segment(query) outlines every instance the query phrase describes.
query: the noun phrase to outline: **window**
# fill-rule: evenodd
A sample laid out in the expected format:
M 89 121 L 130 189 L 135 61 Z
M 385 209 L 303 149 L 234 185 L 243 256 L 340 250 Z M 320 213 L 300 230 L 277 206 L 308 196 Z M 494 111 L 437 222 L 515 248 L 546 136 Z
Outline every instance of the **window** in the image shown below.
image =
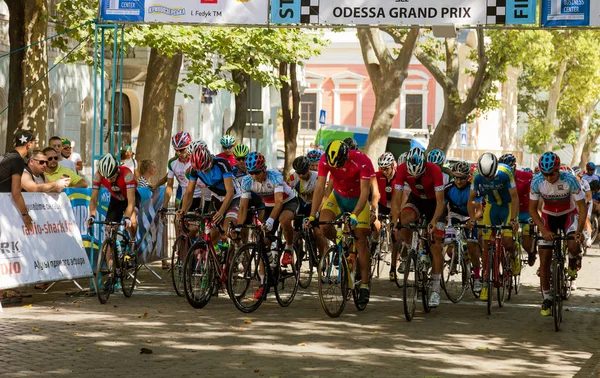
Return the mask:
M 306 93 L 301 96 L 301 130 L 316 130 L 316 121 L 317 93 Z
M 131 118 L 132 118 L 130 101 L 128 96 L 124 93 L 122 94 L 121 129 L 121 145 L 117 146 L 119 139 L 119 113 L 120 93 L 116 92 L 115 99 L 116 105 L 114 109 L 114 145 L 116 146 L 116 150 L 118 151 L 127 145 L 131 145 L 132 141 L 132 123 Z
M 406 125 L 405 123 L 407 129 L 423 129 L 423 94 L 407 94 L 406 97 Z

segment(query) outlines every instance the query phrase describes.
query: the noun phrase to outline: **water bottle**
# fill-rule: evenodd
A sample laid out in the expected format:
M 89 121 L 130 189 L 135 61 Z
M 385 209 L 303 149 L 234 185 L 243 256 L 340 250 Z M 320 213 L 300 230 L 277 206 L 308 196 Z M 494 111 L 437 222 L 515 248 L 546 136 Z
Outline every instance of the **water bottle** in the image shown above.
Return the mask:
M 277 242 L 273 241 L 271 244 L 270 250 L 268 254 L 269 258 L 269 263 L 271 267 L 271 268 L 275 268 L 277 264 L 278 253 L 277 248 Z
M 426 251 L 421 251 L 419 255 L 419 259 L 421 263 L 425 265 L 429 265 L 430 264 L 430 260 L 429 255 Z

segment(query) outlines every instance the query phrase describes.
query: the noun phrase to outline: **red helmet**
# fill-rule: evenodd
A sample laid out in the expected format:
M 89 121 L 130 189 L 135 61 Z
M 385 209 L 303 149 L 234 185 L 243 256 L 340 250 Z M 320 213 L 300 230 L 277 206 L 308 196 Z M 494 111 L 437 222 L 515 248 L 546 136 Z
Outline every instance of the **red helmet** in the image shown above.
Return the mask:
M 178 150 L 187 147 L 192 142 L 192 138 L 188 132 L 180 132 L 173 136 L 172 139 L 172 144 L 174 149 Z
M 199 146 L 192 152 L 190 161 L 193 168 L 197 171 L 204 171 L 211 167 L 213 160 L 213 158 L 210 152 L 206 147 Z
M 264 156 L 260 153 L 256 152 L 251 152 L 246 158 L 246 166 L 248 173 L 252 173 L 259 172 L 265 169 L 266 165 L 266 160 Z

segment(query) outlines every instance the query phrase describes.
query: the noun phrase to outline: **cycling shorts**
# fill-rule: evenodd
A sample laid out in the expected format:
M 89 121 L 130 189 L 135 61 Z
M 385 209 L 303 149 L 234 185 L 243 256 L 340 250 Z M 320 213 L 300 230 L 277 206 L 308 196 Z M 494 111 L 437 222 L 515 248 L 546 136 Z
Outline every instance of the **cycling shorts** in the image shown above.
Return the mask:
M 111 196 L 105 219 L 106 222 L 121 222 L 123 218 L 124 213 L 128 205 L 128 200 L 126 199 L 122 201 L 115 198 L 116 197 Z M 136 189 L 135 194 L 135 203 L 134 214 L 138 212 L 141 204 L 141 197 Z
M 358 202 L 359 198 L 347 198 L 343 197 L 333 190 L 327 199 L 322 209 L 321 214 L 325 210 L 331 211 L 337 217 L 346 212 L 351 213 L 353 212 Z M 355 214 L 358 220 L 358 224 L 355 228 L 370 229 L 370 206 L 368 200 L 359 214 Z
M 445 230 L 444 243 L 448 243 L 456 239 L 456 230 L 453 226 L 459 223 L 465 223 L 470 218 L 467 216 L 463 216 L 450 212 L 448 216 L 448 223 Z M 468 242 L 478 242 L 478 229 L 475 228 L 471 230 L 465 228 L 463 229 L 464 239 Z
M 555 234 L 559 234 L 560 230 L 564 230 L 567 235 L 577 232 L 578 222 L 578 212 L 576 208 L 568 213 L 558 216 L 552 216 L 542 212 L 542 221 L 545 227 Z M 553 241 L 547 241 L 540 237 L 538 244 L 541 248 L 551 248 L 553 245 Z
M 422 216 L 424 217 L 427 223 L 431 222 L 435 213 L 437 203 L 437 199 L 422 199 L 411 193 L 408 198 L 407 201 L 402 208 L 401 212 L 407 211 L 411 211 L 415 213 L 417 220 Z M 434 232 L 435 235 L 443 237 L 444 235 L 445 224 L 443 222 L 439 221 L 436 225 Z
M 522 235 L 525 236 L 529 236 L 531 235 L 530 228 L 530 222 L 531 218 L 529 212 L 519 212 L 518 220 L 521 225 L 522 229 Z
M 483 218 L 481 222 L 482 225 L 491 226 L 497 226 L 499 225 L 510 226 L 511 212 L 511 204 L 509 203 L 503 206 L 500 206 L 488 203 L 484 211 Z M 483 230 L 483 238 L 485 241 L 489 241 L 491 237 L 491 230 Z M 512 236 L 512 230 L 503 230 L 503 236 L 508 237 Z
M 229 206 L 226 210 L 224 218 L 232 218 L 237 220 L 239 208 L 239 204 L 240 198 L 234 198 L 231 202 Z M 214 196 L 210 202 L 209 211 L 215 211 L 215 212 L 219 211 L 222 205 L 222 201 L 220 201 Z
M 380 215 L 384 215 L 388 216 L 391 214 L 391 210 L 389 207 L 379 204 L 378 207 L 378 214 Z

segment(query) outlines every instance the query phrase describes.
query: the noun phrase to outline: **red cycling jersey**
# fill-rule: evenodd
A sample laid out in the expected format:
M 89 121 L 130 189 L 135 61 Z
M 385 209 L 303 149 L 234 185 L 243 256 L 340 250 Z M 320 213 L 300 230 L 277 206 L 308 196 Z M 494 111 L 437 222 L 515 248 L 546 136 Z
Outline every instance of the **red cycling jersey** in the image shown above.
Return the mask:
M 111 195 L 111 196 L 120 201 L 124 201 L 127 200 L 127 189 L 133 188 L 135 189 L 137 185 L 133 174 L 130 169 L 124 166 L 119 166 L 119 174 L 116 182 L 112 183 L 108 179 L 101 176 L 96 172 L 94 177 L 93 184 L 93 189 L 99 189 L 103 187 L 107 188 Z
M 425 171 L 423 175 L 417 178 L 414 177 L 408 174 L 406 163 L 404 163 L 397 168 L 396 179 L 394 185 L 394 189 L 399 190 L 404 190 L 406 185 L 408 186 L 412 194 L 421 199 L 432 199 L 436 198 L 436 192 L 440 191 L 444 192 L 444 186 L 442 172 L 439 166 L 433 163 L 427 162 Z
M 376 171 L 376 177 L 380 195 L 379 205 L 380 204 L 389 208 L 391 207 L 391 202 L 394 185 L 394 181 L 396 176 L 396 171 L 389 181 L 381 171 Z
M 327 162 L 325 153 L 320 159 L 318 173 L 318 177 L 327 177 L 329 172 L 334 181 L 334 190 L 341 196 L 345 198 L 356 198 L 360 197 L 360 180 L 369 180 L 375 176 L 374 168 L 372 162 L 364 153 L 354 150 L 350 150 L 347 161 L 343 167 L 339 168 L 330 167 Z
M 222 153 L 217 154 L 216 157 L 220 157 L 227 160 L 232 168 L 236 166 L 236 159 L 234 154 L 229 155 L 225 152 L 220 152 Z
M 529 205 L 530 187 L 533 176 L 532 172 L 528 172 L 521 170 L 516 170 L 514 175 L 519 199 L 519 212 L 529 212 Z

